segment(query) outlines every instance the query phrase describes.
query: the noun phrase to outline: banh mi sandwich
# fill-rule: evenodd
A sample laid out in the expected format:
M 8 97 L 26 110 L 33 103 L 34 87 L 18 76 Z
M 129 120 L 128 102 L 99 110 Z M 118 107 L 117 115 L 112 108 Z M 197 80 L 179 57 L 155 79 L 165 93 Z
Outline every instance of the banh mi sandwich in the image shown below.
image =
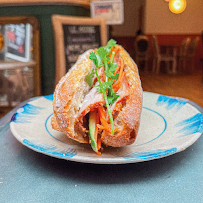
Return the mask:
M 53 108 L 54 113 L 52 117 L 51 122 L 53 129 L 63 132 L 70 138 L 81 143 L 90 143 L 91 147 L 97 154 L 101 154 L 101 143 L 107 146 L 117 147 L 121 147 L 132 144 L 135 140 L 138 132 L 139 125 L 142 106 L 142 90 L 141 83 L 138 72 L 138 68 L 127 52 L 112 39 L 110 39 L 106 46 L 93 50 L 89 50 L 79 56 L 77 61 L 64 77 L 62 77 L 57 85 L 54 93 Z

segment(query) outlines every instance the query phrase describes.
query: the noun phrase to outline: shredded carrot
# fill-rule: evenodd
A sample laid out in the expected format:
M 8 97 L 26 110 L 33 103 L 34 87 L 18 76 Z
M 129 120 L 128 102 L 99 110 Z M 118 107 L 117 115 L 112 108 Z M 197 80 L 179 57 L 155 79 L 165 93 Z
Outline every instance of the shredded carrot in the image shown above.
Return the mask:
M 113 50 L 115 52 L 114 59 L 115 57 L 118 53 L 120 50 L 120 48 L 115 48 L 111 47 L 111 52 L 109 56 L 111 58 Z
M 97 141 L 98 128 L 96 124 L 95 129 L 95 134 L 94 135 L 96 143 Z
M 104 126 L 105 130 L 110 131 L 110 127 L 107 121 L 105 121 L 107 120 L 102 117 L 100 117 L 101 124 Z
M 106 119 L 106 113 L 104 109 L 104 107 L 98 107 L 99 114 L 101 123 L 104 127 L 106 130 L 110 131 L 110 127 Z
M 103 106 L 99 106 L 98 109 L 99 114 L 100 118 L 103 117 L 105 118 L 106 114 L 106 111 L 105 111 Z
M 105 127 L 99 124 L 97 124 L 97 127 L 100 129 L 104 130 L 105 128 Z
M 98 126 L 97 126 L 99 123 L 99 119 L 100 121 L 99 117 L 99 113 L 97 112 L 96 116 L 96 120 L 95 133 L 94 135 L 96 143 L 97 143 L 97 152 L 95 152 L 99 155 L 101 155 L 101 151 L 100 153 L 99 151 L 101 147 L 101 141 L 99 137 L 98 136 Z
M 99 151 L 101 148 L 101 140 L 99 136 L 97 142 L 97 147 L 98 151 L 97 154 L 100 155 L 101 155 L 101 152 Z
M 117 92 L 120 87 L 121 87 L 122 83 L 125 73 L 124 71 L 123 73 L 124 67 L 124 61 L 121 57 L 120 62 L 121 63 L 120 68 L 119 77 L 116 83 L 114 83 L 113 88 L 114 92 Z
M 117 55 L 117 54 L 120 50 L 120 48 L 117 48 L 115 52 L 115 55 Z
M 114 50 L 113 46 L 112 45 L 111 50 L 109 56 L 111 59 L 112 53 Z
M 99 113 L 97 111 L 96 118 L 96 123 L 94 136 L 97 143 L 97 139 L 98 129 L 97 124 L 99 124 Z
M 124 71 L 122 75 L 120 78 L 113 86 L 114 93 L 115 92 L 117 92 L 120 88 L 122 84 L 125 73 Z
M 123 76 L 122 75 L 124 68 L 124 60 L 122 58 L 120 59 L 121 65 L 119 75 L 118 81 L 119 80 L 121 80 L 119 79 Z
M 120 68 L 118 65 L 114 73 L 115 76 L 116 72 L 117 74 Z

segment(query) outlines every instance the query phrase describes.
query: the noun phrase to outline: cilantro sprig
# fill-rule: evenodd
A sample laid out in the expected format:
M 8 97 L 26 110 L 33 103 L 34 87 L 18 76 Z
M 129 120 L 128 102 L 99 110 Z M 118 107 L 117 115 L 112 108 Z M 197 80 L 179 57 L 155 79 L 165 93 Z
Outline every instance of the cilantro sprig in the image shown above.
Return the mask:
M 111 125 L 111 133 L 114 134 L 114 125 L 112 113 L 110 109 L 110 105 L 111 105 L 116 101 L 119 96 L 116 92 L 113 91 L 112 85 L 114 81 L 118 79 L 118 74 L 114 74 L 115 71 L 117 67 L 117 63 L 113 63 L 113 59 L 115 54 L 114 50 L 112 53 L 111 58 L 109 56 L 111 52 L 111 47 L 115 48 L 116 42 L 116 41 L 112 39 L 110 40 L 109 40 L 106 46 L 98 48 L 98 49 L 95 53 L 93 52 L 90 53 L 90 57 L 89 57 L 93 62 L 94 63 L 96 68 L 93 68 L 90 74 L 86 76 L 86 81 L 89 85 L 90 87 L 93 83 L 93 78 L 95 74 L 99 83 L 97 90 L 98 91 L 102 92 L 105 102 Z M 105 78 L 105 82 L 102 83 L 98 74 L 98 69 L 102 67 L 103 66 L 104 66 Z

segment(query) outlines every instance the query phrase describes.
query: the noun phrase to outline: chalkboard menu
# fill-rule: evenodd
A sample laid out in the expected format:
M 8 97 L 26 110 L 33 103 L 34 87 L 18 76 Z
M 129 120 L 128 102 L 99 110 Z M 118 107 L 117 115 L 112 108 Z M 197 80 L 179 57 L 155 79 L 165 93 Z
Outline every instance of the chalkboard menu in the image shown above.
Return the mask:
M 55 38 L 56 63 L 56 84 L 62 76 L 64 76 L 67 71 L 74 65 L 77 60 L 79 56 L 87 50 L 97 48 L 101 46 L 105 46 L 107 42 L 106 19 L 95 19 L 84 17 L 77 17 L 58 15 L 52 15 L 52 21 L 54 30 Z
M 91 25 L 63 25 L 65 50 L 66 60 L 66 71 L 68 71 L 68 69 L 74 65 L 77 60 L 79 55 L 85 52 L 86 50 L 91 49 L 97 48 L 101 46 L 100 26 L 96 25 L 97 26 Z

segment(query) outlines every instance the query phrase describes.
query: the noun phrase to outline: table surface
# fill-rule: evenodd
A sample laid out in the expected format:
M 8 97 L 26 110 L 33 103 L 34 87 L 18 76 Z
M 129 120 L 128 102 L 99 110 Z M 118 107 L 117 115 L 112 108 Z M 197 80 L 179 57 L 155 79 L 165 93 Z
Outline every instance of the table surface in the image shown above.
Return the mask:
M 55 158 L 34 151 L 26 147 L 16 140 L 10 130 L 9 122 L 13 114 L 24 102 L 10 112 L 0 120 L 0 202 L 27 202 L 42 203 L 51 202 L 99 202 L 123 202 L 150 203 L 155 202 L 166 203 L 170 202 L 189 203 L 203 203 L 203 138 L 201 137 L 191 146 L 184 151 L 164 158 L 145 162 L 119 165 L 103 165 L 79 163 Z M 189 101 L 188 102 L 203 112 L 203 109 L 193 102 Z

